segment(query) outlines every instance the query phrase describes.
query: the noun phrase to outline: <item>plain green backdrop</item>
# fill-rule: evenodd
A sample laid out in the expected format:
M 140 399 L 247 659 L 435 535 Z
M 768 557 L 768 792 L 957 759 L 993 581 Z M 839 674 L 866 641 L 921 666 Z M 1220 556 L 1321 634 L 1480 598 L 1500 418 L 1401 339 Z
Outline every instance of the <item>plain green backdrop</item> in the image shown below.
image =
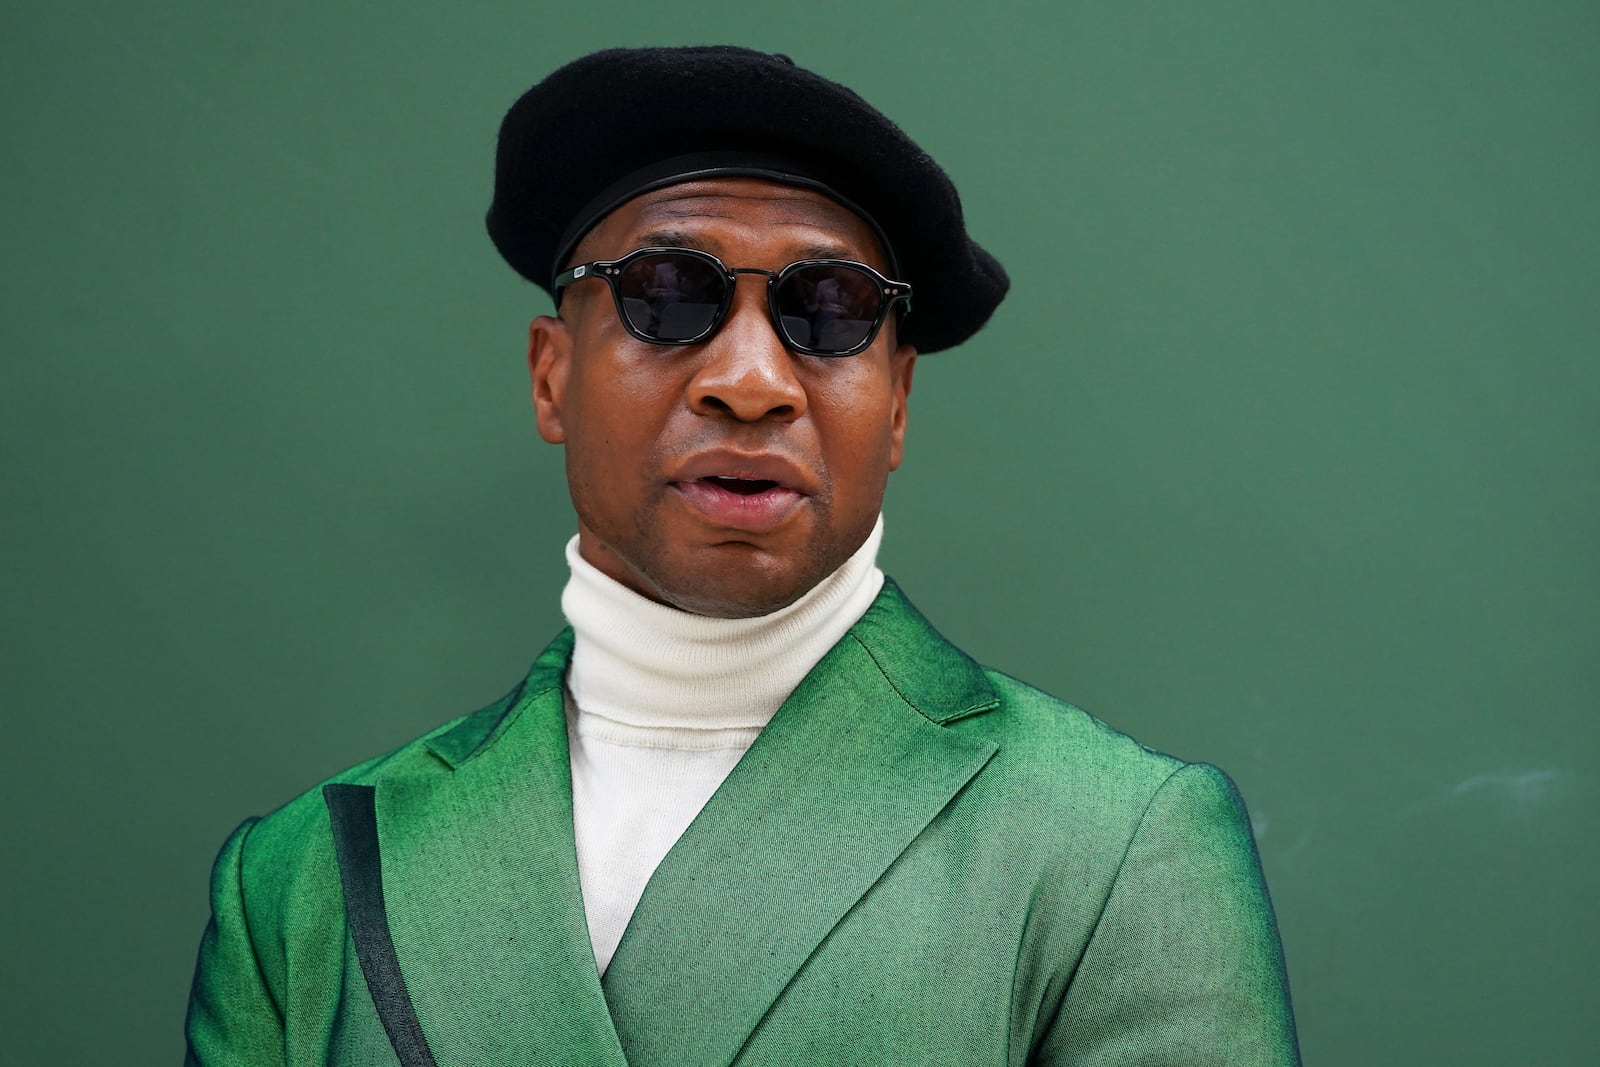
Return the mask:
M 505 691 L 560 624 L 561 546 L 573 528 L 558 455 L 534 435 L 523 363 L 525 325 L 548 301 L 499 262 L 482 230 L 498 117 L 528 84 L 578 53 L 613 44 L 730 42 L 779 51 L 864 93 L 934 153 L 962 189 L 973 233 L 1010 268 L 1013 295 L 976 340 L 919 366 L 906 466 L 891 482 L 883 563 L 941 628 L 980 659 L 1072 700 L 1157 748 L 1226 767 L 1247 795 L 1281 923 L 1306 1057 L 1313 1064 L 1576 1064 L 1600 1045 L 1597 709 L 1600 682 L 1600 7 L 1584 2 L 886 4 L 131 2 L 28 0 L 0 15 L 0 230 L 3 741 L 3 1023 L 7 1064 L 174 1064 L 212 854 L 236 822 Z

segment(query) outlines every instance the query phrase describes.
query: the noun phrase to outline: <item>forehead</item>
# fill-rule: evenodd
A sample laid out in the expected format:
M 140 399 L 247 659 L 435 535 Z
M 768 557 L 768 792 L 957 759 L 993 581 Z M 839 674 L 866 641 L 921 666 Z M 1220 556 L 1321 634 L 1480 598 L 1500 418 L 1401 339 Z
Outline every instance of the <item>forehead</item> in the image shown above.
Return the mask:
M 886 269 L 886 257 L 870 226 L 850 209 L 815 190 L 752 178 L 721 178 L 681 183 L 643 193 L 614 210 L 582 239 L 574 252 L 573 261 L 617 257 L 637 247 L 660 244 L 694 247 L 722 256 L 760 255 L 789 260 L 803 258 L 850 258 Z

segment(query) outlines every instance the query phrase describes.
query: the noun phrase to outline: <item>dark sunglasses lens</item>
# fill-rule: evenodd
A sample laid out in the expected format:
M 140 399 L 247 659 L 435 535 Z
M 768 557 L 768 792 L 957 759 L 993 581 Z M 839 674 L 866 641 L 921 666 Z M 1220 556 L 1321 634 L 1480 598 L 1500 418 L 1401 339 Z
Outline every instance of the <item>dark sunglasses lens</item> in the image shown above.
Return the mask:
M 661 253 L 643 257 L 630 263 L 618 278 L 618 287 L 627 321 L 641 336 L 660 341 L 683 341 L 699 337 L 712 327 L 725 296 L 726 279 L 712 264 L 693 256 L 676 253 Z
M 871 333 L 880 311 L 883 297 L 877 280 L 863 271 L 849 266 L 818 264 L 796 268 L 775 289 L 774 300 L 784 329 L 794 345 L 822 352 L 847 352 L 863 344 Z

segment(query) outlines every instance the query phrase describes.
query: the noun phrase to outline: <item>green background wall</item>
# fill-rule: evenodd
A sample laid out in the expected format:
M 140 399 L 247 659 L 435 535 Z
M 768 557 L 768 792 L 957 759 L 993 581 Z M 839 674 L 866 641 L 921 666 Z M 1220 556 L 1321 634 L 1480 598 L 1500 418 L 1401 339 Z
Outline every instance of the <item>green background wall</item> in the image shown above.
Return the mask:
M 174 1063 L 211 858 L 228 830 L 339 769 L 500 695 L 559 625 L 560 549 L 572 526 L 557 455 L 534 436 L 522 363 L 524 326 L 547 302 L 499 262 L 481 229 L 498 116 L 528 83 L 576 54 L 608 44 L 734 42 L 780 51 L 863 92 L 922 142 L 958 179 L 975 233 L 1012 271 L 1014 295 L 978 339 L 919 368 L 907 467 L 892 480 L 884 562 L 937 624 L 981 659 L 1063 695 L 1157 747 L 1229 769 L 1249 799 L 1282 926 L 1307 1061 L 1320 1064 L 1574 1064 L 1600 1046 L 1600 858 L 1596 846 L 1600 606 L 1600 7 L 1578 2 L 895 4 L 125 3 L 9 2 L 0 25 L 0 233 L 3 739 L 3 1023 L 9 1064 Z

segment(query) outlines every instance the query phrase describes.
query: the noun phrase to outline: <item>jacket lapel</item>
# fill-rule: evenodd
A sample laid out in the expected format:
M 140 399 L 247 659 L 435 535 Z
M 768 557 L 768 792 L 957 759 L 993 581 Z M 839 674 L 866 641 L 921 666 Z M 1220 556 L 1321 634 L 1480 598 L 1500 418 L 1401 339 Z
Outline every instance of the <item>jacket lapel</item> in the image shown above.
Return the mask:
M 477 1067 L 482 1064 L 571 1063 L 626 1065 L 610 1021 L 585 923 L 573 836 L 569 761 L 561 685 L 572 637 L 566 632 L 540 658 L 522 687 L 498 707 L 476 715 L 429 741 L 429 748 L 450 770 L 432 766 L 412 776 L 382 779 L 375 794 L 384 899 L 398 962 L 423 1032 L 439 1067 Z
M 997 749 L 992 743 L 943 729 L 941 724 L 994 706 L 995 699 L 980 669 L 935 632 L 890 581 L 868 612 L 804 679 L 652 876 L 602 982 L 615 1030 L 632 1067 L 715 1065 L 731 1063 L 767 1010 L 818 944 Z

